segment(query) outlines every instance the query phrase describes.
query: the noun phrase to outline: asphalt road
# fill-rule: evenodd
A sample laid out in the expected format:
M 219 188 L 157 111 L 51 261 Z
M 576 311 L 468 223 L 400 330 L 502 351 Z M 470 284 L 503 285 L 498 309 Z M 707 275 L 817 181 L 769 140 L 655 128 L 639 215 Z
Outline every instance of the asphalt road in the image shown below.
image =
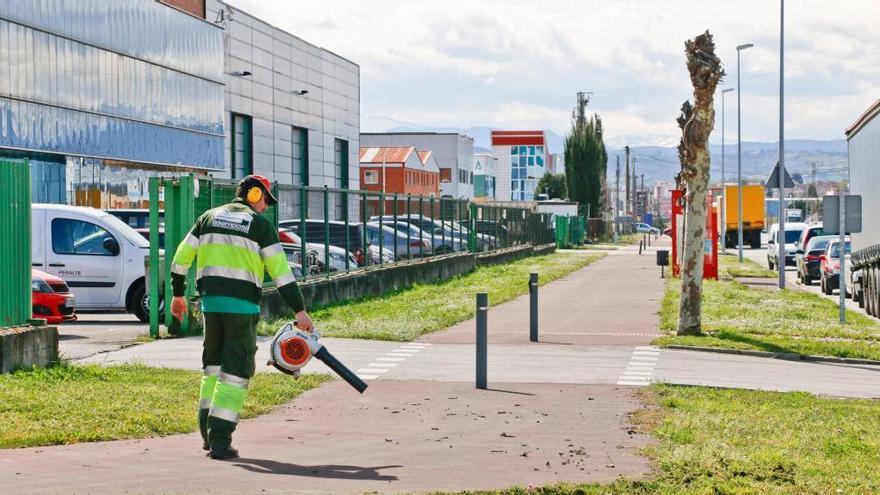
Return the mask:
M 78 313 L 78 321 L 66 323 L 57 326 L 59 333 L 59 351 L 63 359 L 78 360 L 132 345 L 139 336 L 147 334 L 150 326 L 139 321 L 135 316 L 125 313 Z

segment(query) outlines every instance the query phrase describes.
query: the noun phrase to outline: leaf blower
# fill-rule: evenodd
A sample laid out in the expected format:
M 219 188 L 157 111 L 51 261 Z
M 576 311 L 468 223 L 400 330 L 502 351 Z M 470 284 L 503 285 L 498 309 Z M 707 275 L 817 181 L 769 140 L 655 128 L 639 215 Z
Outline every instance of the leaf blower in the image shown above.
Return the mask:
M 294 326 L 295 322 L 289 322 L 283 326 L 276 332 L 270 348 L 270 359 L 267 364 L 273 366 L 281 372 L 298 377 L 312 356 L 320 360 L 360 393 L 365 391 L 367 384 L 333 356 L 320 342 L 320 334 L 315 330 L 310 333 L 299 330 Z

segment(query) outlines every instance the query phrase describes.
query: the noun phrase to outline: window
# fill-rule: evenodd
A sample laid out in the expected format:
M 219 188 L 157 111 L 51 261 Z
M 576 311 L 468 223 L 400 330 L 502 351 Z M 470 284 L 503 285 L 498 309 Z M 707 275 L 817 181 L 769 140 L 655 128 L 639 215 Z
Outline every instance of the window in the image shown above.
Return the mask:
M 334 140 L 334 154 L 335 172 L 337 187 L 347 189 L 349 176 L 348 165 L 348 142 L 338 138 Z
M 544 166 L 544 157 L 542 156 L 536 156 L 535 159 L 538 166 Z
M 529 146 L 528 149 L 528 154 L 531 155 L 535 155 L 535 151 L 536 151 L 534 146 Z
M 443 182 L 447 183 L 451 182 L 452 172 L 451 168 L 441 168 L 440 171 L 440 181 Z
M 512 146 L 511 149 L 511 154 L 513 155 L 517 155 L 519 150 L 520 149 L 516 146 Z
M 231 172 L 233 178 L 242 178 L 253 173 L 252 132 L 251 117 L 244 115 L 233 113 L 231 115 L 232 128 L 231 131 L 232 140 L 231 145 Z
M 519 154 L 524 155 L 526 154 L 527 150 L 526 146 L 519 146 Z
M 364 174 L 364 184 L 378 184 L 378 172 L 373 170 L 367 170 Z
M 53 250 L 56 254 L 73 255 L 84 255 L 113 256 L 115 255 L 104 247 L 104 240 L 109 239 L 116 239 L 104 229 L 94 224 L 78 220 L 58 218 L 53 220 L 51 225 L 52 233 L 52 244 Z
M 518 168 L 514 168 L 511 172 L 512 172 L 511 178 L 514 179 L 519 179 L 519 170 Z
M 309 183 L 308 144 L 308 131 L 304 128 L 294 126 L 292 129 L 292 169 L 294 184 L 307 186 Z
M 543 155 L 544 153 L 544 147 L 542 146 L 537 146 L 536 149 L 536 154 L 539 155 Z

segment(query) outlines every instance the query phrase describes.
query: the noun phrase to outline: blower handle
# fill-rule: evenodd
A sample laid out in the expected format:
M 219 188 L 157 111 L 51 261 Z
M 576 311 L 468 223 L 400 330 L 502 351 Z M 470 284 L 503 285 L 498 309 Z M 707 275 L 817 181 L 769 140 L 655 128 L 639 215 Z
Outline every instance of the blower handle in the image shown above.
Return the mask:
M 343 379 L 360 393 L 364 392 L 368 386 L 368 385 L 338 360 L 323 346 L 313 356 L 324 363 Z

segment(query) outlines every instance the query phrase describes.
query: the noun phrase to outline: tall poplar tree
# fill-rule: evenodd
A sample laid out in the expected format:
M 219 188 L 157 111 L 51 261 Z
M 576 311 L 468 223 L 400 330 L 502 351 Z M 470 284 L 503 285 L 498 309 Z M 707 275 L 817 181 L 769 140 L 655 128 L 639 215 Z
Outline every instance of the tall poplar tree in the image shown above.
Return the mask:
M 600 217 L 604 208 L 603 185 L 607 160 L 607 154 L 603 140 L 602 120 L 596 113 L 587 120 L 585 110 L 586 103 L 579 94 L 578 106 L 575 112 L 570 133 L 565 140 L 565 158 L 566 180 L 569 199 L 578 202 L 583 207 L 588 209 L 592 217 Z

